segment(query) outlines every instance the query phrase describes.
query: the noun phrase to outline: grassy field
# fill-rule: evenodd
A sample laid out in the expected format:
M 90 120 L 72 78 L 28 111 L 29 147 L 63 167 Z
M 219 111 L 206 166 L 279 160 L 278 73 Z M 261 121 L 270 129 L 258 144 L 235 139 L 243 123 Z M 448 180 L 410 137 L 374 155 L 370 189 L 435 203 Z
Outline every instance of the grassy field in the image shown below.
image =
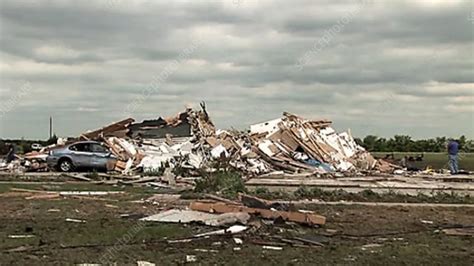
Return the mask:
M 421 154 L 423 154 L 423 161 L 419 162 L 414 162 L 414 165 L 419 168 L 424 169 L 429 166 L 435 169 L 449 169 L 447 164 L 448 160 L 448 156 L 446 153 L 409 153 L 395 152 L 393 157 L 397 160 L 401 160 L 405 156 L 411 156 L 415 157 Z M 474 153 L 461 153 L 459 156 L 459 165 L 461 169 L 468 171 L 474 171 Z M 384 158 L 388 154 L 393 154 L 389 152 L 372 152 L 372 154 L 378 158 Z
M 146 203 L 137 202 L 136 198 L 149 198 L 149 189 L 123 189 L 128 193 L 95 199 L 90 197 L 80 198 L 71 197 L 48 200 L 27 200 L 25 194 L 10 191 L 11 185 L 0 190 L 2 209 L 0 213 L 0 265 L 71 265 L 83 263 L 101 263 L 105 265 L 135 265 L 140 260 L 152 262 L 162 265 L 184 265 L 188 255 L 194 255 L 197 261 L 191 265 L 472 265 L 474 254 L 472 237 L 445 235 L 440 229 L 472 224 L 474 208 L 416 207 L 404 207 L 322 206 L 304 207 L 327 217 L 327 224 L 322 227 L 309 227 L 288 223 L 265 224 L 259 219 L 252 220 L 252 229 L 237 236 L 243 240 L 244 245 L 237 245 L 231 236 L 220 236 L 198 239 L 188 242 L 168 243 L 167 240 L 190 239 L 194 234 L 216 230 L 207 226 L 154 223 L 140 223 L 137 217 L 154 214 L 177 205 L 187 206 L 189 201 Z M 280 242 L 281 238 L 290 239 L 295 237 L 312 237 L 324 243 L 322 247 L 294 246 Z M 53 187 L 43 185 L 42 189 L 67 190 L 85 190 L 85 186 L 66 184 Z M 262 245 L 281 245 L 282 250 L 264 250 Z M 65 218 L 82 219 L 84 223 L 68 223 Z M 88 186 L 87 189 L 102 190 L 110 187 Z M 12 235 L 31 235 L 31 237 L 15 239 Z M 23 188 L 40 189 L 37 185 L 27 187 Z M 131 214 L 126 219 L 121 214 Z M 427 223 L 421 220 L 431 220 Z

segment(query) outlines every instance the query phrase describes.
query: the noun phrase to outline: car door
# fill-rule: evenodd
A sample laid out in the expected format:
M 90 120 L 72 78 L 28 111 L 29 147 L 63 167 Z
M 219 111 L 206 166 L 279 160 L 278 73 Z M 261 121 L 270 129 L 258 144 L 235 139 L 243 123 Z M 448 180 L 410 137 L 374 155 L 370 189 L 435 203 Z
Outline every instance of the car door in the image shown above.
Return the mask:
M 110 152 L 103 146 L 97 143 L 98 144 L 92 143 L 94 144 L 91 144 L 92 155 L 91 160 L 92 158 L 92 167 L 97 168 L 106 169 L 107 167 L 107 163 L 110 158 Z
M 69 149 L 71 152 L 71 158 L 75 167 L 90 167 L 92 162 L 92 155 L 93 155 L 91 151 L 90 143 L 77 143 L 79 144 L 72 145 Z

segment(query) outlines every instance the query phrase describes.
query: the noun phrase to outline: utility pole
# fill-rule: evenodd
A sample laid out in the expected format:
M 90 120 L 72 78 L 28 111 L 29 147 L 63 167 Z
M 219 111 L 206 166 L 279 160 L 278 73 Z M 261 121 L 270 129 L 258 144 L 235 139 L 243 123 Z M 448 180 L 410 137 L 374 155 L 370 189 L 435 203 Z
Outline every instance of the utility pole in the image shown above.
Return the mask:
M 49 139 L 51 139 L 53 135 L 53 120 L 52 116 L 50 116 L 49 123 Z

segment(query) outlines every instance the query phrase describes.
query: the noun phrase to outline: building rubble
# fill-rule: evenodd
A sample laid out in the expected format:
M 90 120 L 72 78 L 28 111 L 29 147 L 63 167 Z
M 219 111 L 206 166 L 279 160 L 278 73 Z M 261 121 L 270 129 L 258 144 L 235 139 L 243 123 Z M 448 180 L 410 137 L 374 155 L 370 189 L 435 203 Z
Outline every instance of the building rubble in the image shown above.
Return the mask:
M 337 133 L 331 126 L 332 122 L 327 120 L 310 120 L 285 112 L 281 118 L 250 126 L 250 130 L 246 132 L 231 131 L 216 129 L 207 111 L 203 102 L 199 111 L 190 108 L 172 117 L 147 120 L 137 123 L 131 117 L 93 131 L 85 132 L 76 138 L 66 140 L 60 139 L 57 145 L 47 146 L 40 151 L 18 156 L 18 160 L 0 166 L 2 170 L 19 170 L 21 165 L 23 171 L 46 171 L 45 161 L 49 151 L 73 142 L 83 140 L 91 140 L 103 143 L 117 159 L 107 166 L 107 170 L 117 172 L 124 175 L 134 175 L 141 173 L 152 173 L 162 176 L 169 168 L 183 176 L 199 176 L 202 171 L 213 172 L 223 163 L 238 170 L 246 177 L 251 177 L 274 173 L 320 175 L 366 173 L 372 171 L 393 172 L 395 166 L 381 160 L 377 160 L 361 146 L 356 143 L 350 132 Z
M 224 132 L 216 137 L 223 139 L 218 145 L 214 145 L 213 151 L 218 150 L 221 154 L 231 158 L 231 164 L 243 171 L 247 171 L 256 174 L 263 174 L 279 170 L 288 173 L 298 173 L 307 172 L 315 174 L 323 174 L 337 172 L 351 172 L 377 170 L 389 171 L 394 169 L 382 169 L 383 162 L 378 161 L 367 151 L 356 143 L 350 133 L 338 133 L 330 127 L 332 121 L 324 120 L 308 120 L 289 113 L 284 113 L 282 118 L 251 126 L 249 134 L 234 135 Z

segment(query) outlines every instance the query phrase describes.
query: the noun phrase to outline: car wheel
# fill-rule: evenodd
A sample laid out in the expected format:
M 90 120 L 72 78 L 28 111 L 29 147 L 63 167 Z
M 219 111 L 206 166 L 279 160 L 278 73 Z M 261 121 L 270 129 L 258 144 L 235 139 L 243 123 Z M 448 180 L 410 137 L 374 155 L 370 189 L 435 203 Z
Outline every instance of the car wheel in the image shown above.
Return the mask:
M 73 165 L 71 161 L 67 159 L 63 159 L 65 160 L 61 160 L 59 164 L 59 170 L 63 172 L 68 172 L 72 171 L 73 167 Z

